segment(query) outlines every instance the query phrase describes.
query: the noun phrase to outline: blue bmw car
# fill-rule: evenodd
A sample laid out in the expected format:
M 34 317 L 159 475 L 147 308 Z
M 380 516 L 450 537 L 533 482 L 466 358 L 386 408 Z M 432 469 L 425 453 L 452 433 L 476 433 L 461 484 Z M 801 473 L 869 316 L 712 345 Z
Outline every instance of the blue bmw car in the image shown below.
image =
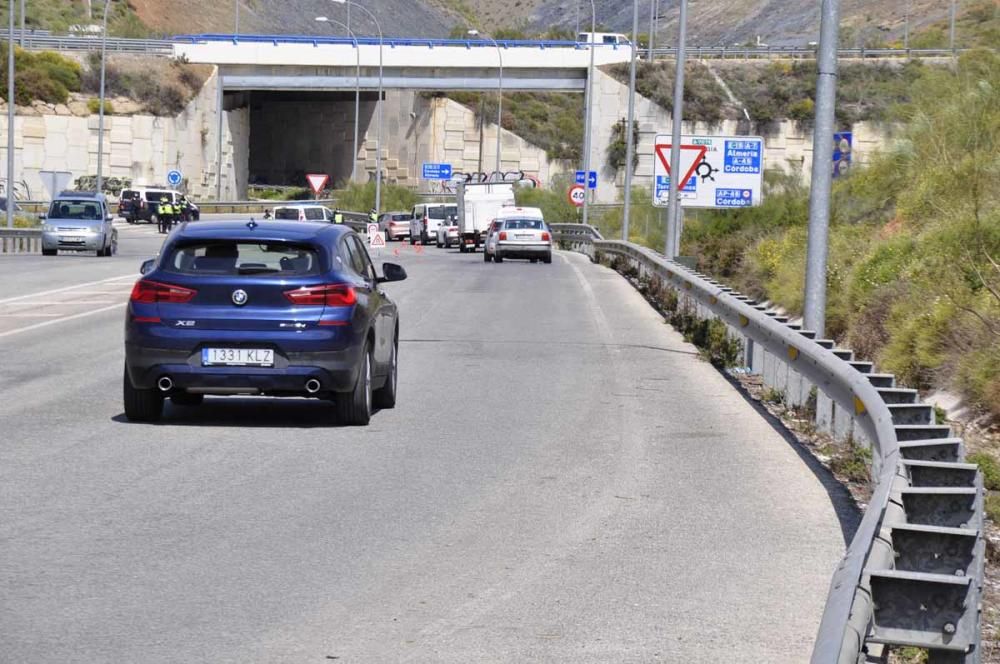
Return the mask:
M 205 221 L 180 226 L 166 240 L 158 257 L 143 264 L 143 276 L 134 286 L 126 314 L 123 395 L 126 416 L 133 421 L 157 421 L 162 415 L 166 397 L 179 406 L 199 406 L 206 395 L 308 396 L 332 400 L 341 423 L 366 426 L 374 409 L 394 407 L 396 401 L 399 327 L 397 308 L 380 288 L 383 283 L 406 279 L 403 267 L 386 262 L 378 275 L 361 238 L 347 226 L 308 222 Z

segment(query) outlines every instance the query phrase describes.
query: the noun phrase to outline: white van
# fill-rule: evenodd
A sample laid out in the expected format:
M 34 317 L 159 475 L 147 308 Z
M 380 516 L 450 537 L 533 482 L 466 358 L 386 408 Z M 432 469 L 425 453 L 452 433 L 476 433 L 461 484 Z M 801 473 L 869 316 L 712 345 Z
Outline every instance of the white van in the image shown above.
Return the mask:
M 631 42 L 625 34 L 617 33 L 596 33 L 582 32 L 577 35 L 577 41 L 583 43 L 592 43 L 610 45 L 627 45 Z
M 412 218 L 410 222 L 410 234 L 409 241 L 412 246 L 418 239 L 423 246 L 432 242 L 436 242 L 438 228 L 443 221 L 457 218 L 457 204 L 428 203 L 415 205 L 412 210 Z

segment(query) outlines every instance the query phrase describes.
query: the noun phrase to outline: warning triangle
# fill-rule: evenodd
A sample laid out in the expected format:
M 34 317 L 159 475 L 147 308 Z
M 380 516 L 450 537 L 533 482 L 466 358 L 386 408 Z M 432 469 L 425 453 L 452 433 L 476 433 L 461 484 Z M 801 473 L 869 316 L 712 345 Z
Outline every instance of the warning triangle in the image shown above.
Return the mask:
M 325 174 L 307 174 L 306 178 L 313 192 L 318 195 L 324 188 L 329 180 L 329 176 Z
M 373 248 L 383 248 L 386 246 L 384 234 L 382 233 L 376 233 L 370 237 L 370 246 Z
M 707 153 L 708 146 L 702 145 L 682 145 L 680 147 L 680 171 L 683 176 L 676 185 L 677 190 L 683 189 L 695 172 L 698 165 Z M 654 149 L 667 174 L 670 175 L 670 158 L 671 144 L 657 144 Z

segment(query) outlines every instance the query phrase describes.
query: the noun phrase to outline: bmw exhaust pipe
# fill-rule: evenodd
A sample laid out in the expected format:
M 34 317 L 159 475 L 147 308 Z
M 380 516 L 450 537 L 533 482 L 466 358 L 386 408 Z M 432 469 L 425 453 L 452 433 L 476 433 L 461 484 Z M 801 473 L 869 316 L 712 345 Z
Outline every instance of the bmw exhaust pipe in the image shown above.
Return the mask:
M 163 376 L 158 380 L 157 385 L 161 392 L 169 392 L 173 387 L 173 383 L 172 379 L 168 376 Z
M 321 384 L 319 380 L 314 378 L 311 378 L 306 381 L 305 386 L 307 393 L 311 394 L 315 394 L 319 392 L 321 388 Z

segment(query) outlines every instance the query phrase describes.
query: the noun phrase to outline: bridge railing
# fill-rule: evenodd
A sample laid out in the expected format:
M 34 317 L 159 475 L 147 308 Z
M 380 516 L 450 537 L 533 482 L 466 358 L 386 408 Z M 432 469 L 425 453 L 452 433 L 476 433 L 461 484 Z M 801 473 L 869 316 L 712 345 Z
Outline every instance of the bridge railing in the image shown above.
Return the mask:
M 584 253 L 596 260 L 611 258 L 642 280 L 652 280 L 677 292 L 679 306 L 701 318 L 722 320 L 731 336 L 743 342 L 745 365 L 791 406 L 808 407 L 815 398 L 813 418 L 817 428 L 843 440 L 870 446 L 873 493 L 861 522 L 833 576 L 811 659 L 813 664 L 854 664 L 886 661 L 890 646 L 914 646 L 928 649 L 931 663 L 978 664 L 981 660 L 980 600 L 982 593 L 985 553 L 983 534 L 983 480 L 977 466 L 964 463 L 964 443 L 946 426 L 935 423 L 934 407 L 919 402 L 917 391 L 898 387 L 892 374 L 877 373 L 872 363 L 855 361 L 852 351 L 840 348 L 755 301 L 649 249 L 631 243 L 603 240 L 592 228 L 576 224 L 552 224 L 553 236 L 563 247 Z
M 218 33 L 178 35 L 173 38 L 173 42 L 191 44 L 216 42 L 251 43 L 325 45 L 376 45 L 380 43 L 377 37 L 365 36 L 355 39 L 350 37 L 319 35 L 241 35 Z M 442 47 L 487 48 L 492 49 L 496 47 L 493 40 L 384 37 L 384 46 L 391 48 L 402 46 L 420 46 L 429 48 Z M 497 44 L 503 49 L 522 48 L 546 49 L 551 48 L 564 48 L 583 49 L 587 47 L 588 43 L 563 40 L 497 40 Z M 628 45 L 596 43 L 596 47 L 609 50 L 627 49 Z

